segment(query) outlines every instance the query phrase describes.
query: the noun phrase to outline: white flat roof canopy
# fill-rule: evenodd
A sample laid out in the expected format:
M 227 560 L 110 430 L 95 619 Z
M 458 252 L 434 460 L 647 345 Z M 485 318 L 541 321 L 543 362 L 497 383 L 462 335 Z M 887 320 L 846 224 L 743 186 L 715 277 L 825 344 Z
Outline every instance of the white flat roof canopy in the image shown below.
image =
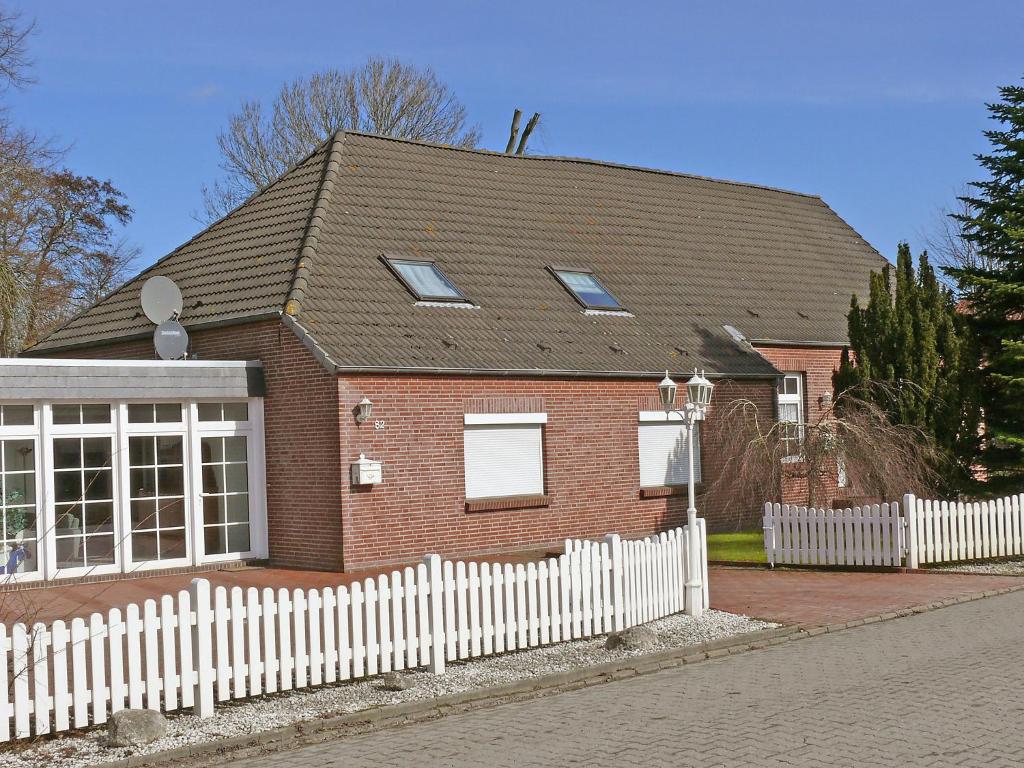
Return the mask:
M 0 358 L 0 400 L 169 399 L 183 398 L 212 399 L 263 397 L 266 393 L 262 364 L 257 361 L 231 361 L 185 360 L 178 361 L 22 358 Z

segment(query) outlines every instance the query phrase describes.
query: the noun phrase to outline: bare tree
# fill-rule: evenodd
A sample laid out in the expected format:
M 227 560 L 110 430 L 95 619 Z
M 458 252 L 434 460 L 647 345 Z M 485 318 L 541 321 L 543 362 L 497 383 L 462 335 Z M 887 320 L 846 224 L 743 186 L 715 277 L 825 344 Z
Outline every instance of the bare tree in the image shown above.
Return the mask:
M 710 484 L 706 498 L 725 508 L 755 510 L 767 501 L 781 500 L 784 483 L 796 484 L 807 493 L 802 501 L 809 506 L 831 505 L 830 491 L 835 489 L 838 472 L 846 474 L 849 493 L 883 500 L 900 499 L 907 491 L 926 495 L 937 487 L 944 458 L 929 436 L 916 427 L 893 423 L 883 409 L 874 403 L 844 391 L 813 422 L 799 424 L 777 421 L 750 399 L 739 398 L 727 403 L 715 417 L 715 449 L 725 460 L 717 479 Z
M 0 7 L 0 92 L 22 87 L 33 81 L 28 74 L 30 62 L 27 56 L 27 40 L 34 29 L 34 22 L 22 23 L 21 13 Z M 36 151 L 35 142 L 23 132 L 12 129 L 5 116 L 0 115 L 0 193 L 8 188 L 29 155 Z M 7 324 L 13 314 L 17 291 L 17 280 L 12 262 L 5 254 L 0 254 L 0 323 Z
M 9 355 L 32 343 L 99 295 L 107 292 L 122 278 L 134 254 L 129 245 L 114 243 L 114 226 L 126 224 L 132 215 L 122 193 L 109 182 L 76 175 L 69 171 L 30 162 L 19 167 L 0 191 L 0 259 L 8 265 L 11 294 L 0 316 L 0 354 Z
M 392 59 L 374 57 L 358 68 L 347 71 L 331 69 L 285 84 L 269 107 L 257 101 L 246 102 L 229 119 L 227 128 L 217 136 L 223 177 L 203 189 L 204 217 L 208 222 L 217 219 L 272 182 L 338 130 L 351 130 L 473 148 L 479 140 L 478 128 L 466 125 L 467 114 L 464 106 L 430 68 L 421 68 Z
M 35 21 L 23 21 L 21 12 L 0 8 L 0 91 L 5 91 L 10 88 L 20 88 L 35 82 L 28 72 L 32 63 L 27 54 L 28 39 L 35 30 Z
M 931 227 L 923 233 L 923 239 L 932 262 L 942 268 L 983 267 L 988 268 L 993 266 L 988 259 L 979 253 L 975 244 L 963 236 L 962 220 L 973 215 L 970 203 L 970 187 L 965 184 L 958 188 L 954 204 L 940 208 L 936 213 Z M 947 279 L 943 281 L 955 289 L 955 281 Z
M 70 297 L 70 304 L 73 311 L 83 310 L 104 298 L 127 279 L 141 254 L 141 247 L 121 237 L 108 248 L 102 250 L 87 252 L 74 265 L 72 285 L 74 290 Z

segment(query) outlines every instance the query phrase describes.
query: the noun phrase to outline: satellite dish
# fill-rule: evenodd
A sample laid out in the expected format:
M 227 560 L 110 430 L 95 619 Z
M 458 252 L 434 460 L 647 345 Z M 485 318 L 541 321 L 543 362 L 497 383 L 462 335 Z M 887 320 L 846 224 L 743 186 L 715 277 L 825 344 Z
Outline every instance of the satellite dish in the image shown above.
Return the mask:
M 160 358 L 164 360 L 179 360 L 186 356 L 189 340 L 185 328 L 175 320 L 166 320 L 158 325 L 154 333 L 154 343 L 156 351 Z
M 180 315 L 183 307 L 182 294 L 172 279 L 164 276 L 155 276 L 148 279 L 143 285 L 141 292 L 141 302 L 144 313 L 153 323 L 160 324 L 168 320 L 174 319 Z

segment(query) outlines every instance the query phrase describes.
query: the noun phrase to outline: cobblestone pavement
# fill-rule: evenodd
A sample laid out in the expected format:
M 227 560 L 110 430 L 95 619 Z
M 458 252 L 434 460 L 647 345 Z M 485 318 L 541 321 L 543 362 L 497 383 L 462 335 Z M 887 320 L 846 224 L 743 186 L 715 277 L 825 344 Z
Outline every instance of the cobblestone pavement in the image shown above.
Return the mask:
M 908 617 L 553 696 L 450 716 L 444 719 L 311 746 L 231 764 L 236 768 L 312 766 L 555 766 L 559 765 L 732 766 L 1019 766 L 1024 764 L 1024 592 L 1017 592 Z

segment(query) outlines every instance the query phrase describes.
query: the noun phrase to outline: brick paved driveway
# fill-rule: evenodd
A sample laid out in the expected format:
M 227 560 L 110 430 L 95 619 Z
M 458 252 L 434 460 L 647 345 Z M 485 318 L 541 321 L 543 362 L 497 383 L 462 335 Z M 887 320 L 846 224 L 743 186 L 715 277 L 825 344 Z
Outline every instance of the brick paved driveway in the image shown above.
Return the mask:
M 1024 673 L 1024 591 L 922 614 L 550 697 L 452 716 L 441 720 L 308 747 L 231 764 L 236 768 L 312 766 L 543 766 L 562 765 L 741 766 L 1018 766 L 1024 763 Z
M 712 608 L 790 624 L 809 626 L 837 623 L 955 597 L 1018 584 L 1021 577 L 940 573 L 879 573 L 752 569 L 711 567 L 709 578 Z M 64 620 L 134 603 L 141 606 L 144 601 L 187 588 L 195 574 L 208 579 L 215 585 L 253 587 L 317 588 L 351 582 L 389 569 L 343 573 L 252 567 L 193 574 L 166 575 L 87 584 L 64 584 L 0 593 L 0 621 L 5 623 Z M 488 558 L 524 563 L 542 556 L 542 552 L 527 552 Z

